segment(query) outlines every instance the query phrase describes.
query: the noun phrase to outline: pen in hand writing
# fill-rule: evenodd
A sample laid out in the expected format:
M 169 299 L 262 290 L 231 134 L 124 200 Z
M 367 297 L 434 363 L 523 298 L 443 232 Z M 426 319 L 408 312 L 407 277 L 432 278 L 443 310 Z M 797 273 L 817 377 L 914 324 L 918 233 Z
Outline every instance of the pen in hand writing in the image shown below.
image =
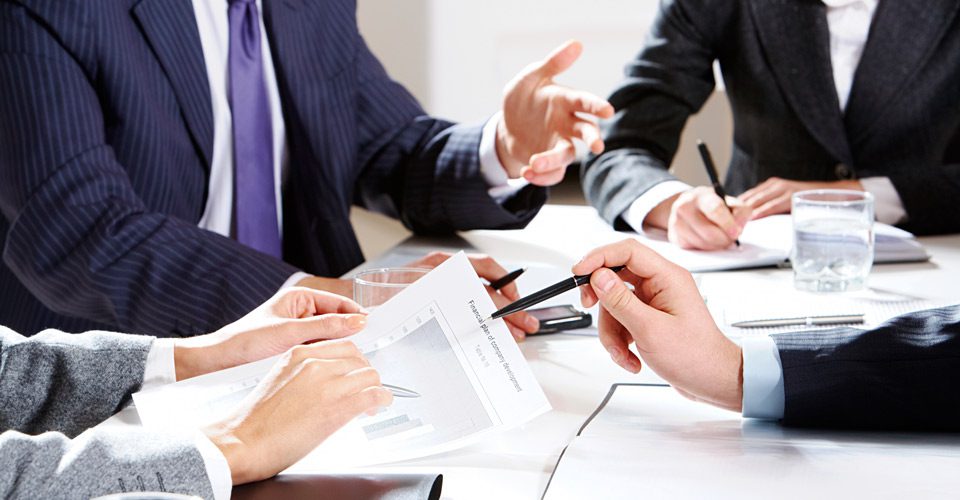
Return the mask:
M 726 198 L 726 194 L 722 186 L 711 155 L 707 146 L 703 141 L 698 139 L 697 144 L 699 153 L 706 170 L 711 183 L 717 196 L 719 196 L 732 215 L 733 211 L 727 203 Z M 741 246 L 740 240 L 736 238 L 735 242 L 737 247 Z

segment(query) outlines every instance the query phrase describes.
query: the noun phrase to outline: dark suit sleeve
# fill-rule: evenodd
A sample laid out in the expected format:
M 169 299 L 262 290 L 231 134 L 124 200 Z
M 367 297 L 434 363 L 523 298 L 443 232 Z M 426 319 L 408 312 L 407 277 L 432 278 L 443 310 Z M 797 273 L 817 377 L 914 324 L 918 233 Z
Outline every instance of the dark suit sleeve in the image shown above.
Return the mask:
M 909 170 L 893 174 L 875 173 L 875 175 L 889 178 L 897 191 L 907 213 L 907 220 L 899 226 L 918 235 L 953 233 L 960 233 L 960 210 L 958 210 L 956 201 L 960 198 L 960 164 L 949 164 L 933 169 L 925 169 L 921 176 Z M 870 176 L 871 172 L 864 172 L 862 176 Z
M 960 377 L 960 305 L 901 316 L 873 330 L 839 329 L 825 332 L 780 334 L 774 336 L 783 366 L 785 401 L 784 423 L 788 425 L 869 429 L 960 430 L 960 397 L 956 384 Z
M 62 314 L 88 319 L 127 331 L 163 336 L 196 334 L 211 331 L 242 315 L 271 295 L 295 272 L 294 268 L 185 221 L 150 211 L 136 194 L 124 169 L 117 161 L 106 139 L 109 124 L 92 83 L 97 69 L 82 67 L 31 14 L 7 4 L 0 8 L 4 33 L 0 35 L 0 210 L 10 224 L 3 260 L 20 280 L 47 308 Z
M 400 85 L 391 79 L 363 42 L 359 40 L 360 47 L 357 58 L 359 77 L 358 102 L 359 161 L 362 167 L 355 202 L 369 209 L 401 219 L 408 228 L 419 233 L 446 233 L 456 230 L 485 229 L 515 229 L 525 226 L 546 200 L 546 189 L 529 185 L 503 203 L 497 203 L 487 194 L 488 187 L 480 172 L 479 149 L 482 126 L 457 125 L 427 116 L 415 99 Z
M 615 117 L 603 124 L 606 153 L 589 158 L 582 175 L 583 187 L 588 200 L 608 222 L 614 223 L 635 200 L 655 185 L 674 178 L 667 170 L 677 150 L 681 132 L 689 116 L 701 108 L 714 89 L 713 62 L 716 58 L 712 48 L 711 26 L 721 24 L 723 4 L 735 2 L 699 2 L 687 0 L 664 0 L 643 51 L 625 68 L 626 78 L 608 99 L 616 111 Z

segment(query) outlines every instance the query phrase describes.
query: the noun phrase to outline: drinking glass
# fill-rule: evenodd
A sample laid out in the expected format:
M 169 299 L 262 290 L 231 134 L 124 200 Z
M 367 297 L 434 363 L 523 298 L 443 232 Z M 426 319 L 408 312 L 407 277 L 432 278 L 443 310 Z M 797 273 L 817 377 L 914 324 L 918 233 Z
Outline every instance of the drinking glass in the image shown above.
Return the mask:
M 813 190 L 795 193 L 792 197 L 792 213 L 794 240 L 791 256 L 795 287 L 801 290 L 820 292 L 837 292 L 858 290 L 864 287 L 874 259 L 874 197 L 869 193 L 851 190 Z
M 429 272 L 429 269 L 415 268 L 383 268 L 362 271 L 353 278 L 353 291 L 354 299 L 358 304 L 367 309 L 371 309 L 381 305 L 397 294 L 410 284 Z

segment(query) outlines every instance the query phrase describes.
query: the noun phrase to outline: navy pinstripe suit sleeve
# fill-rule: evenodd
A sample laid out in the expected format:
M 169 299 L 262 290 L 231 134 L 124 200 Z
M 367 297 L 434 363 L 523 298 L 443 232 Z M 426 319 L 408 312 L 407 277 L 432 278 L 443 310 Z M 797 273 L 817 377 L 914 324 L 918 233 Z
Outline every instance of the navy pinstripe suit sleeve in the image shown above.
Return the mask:
M 784 423 L 790 425 L 871 429 L 960 430 L 960 400 L 956 386 L 960 373 L 960 305 L 901 316 L 873 330 L 841 329 L 815 333 L 805 332 L 774 335 L 783 367 L 785 396 Z
M 116 326 L 125 331 L 161 335 L 188 335 L 210 331 L 242 315 L 276 291 L 295 268 L 181 220 L 147 210 L 131 186 L 126 173 L 107 144 L 103 112 L 90 79 L 97 76 L 86 73 L 52 35 L 21 9 L 4 4 L 0 10 L 5 33 L 0 35 L 0 208 L 10 226 L 2 259 L 35 296 L 54 312 Z
M 358 119 L 359 163 L 363 166 L 355 202 L 362 206 L 401 219 L 407 227 L 418 233 L 448 233 L 455 230 L 484 229 L 516 229 L 525 226 L 546 200 L 547 189 L 528 186 L 502 204 L 495 202 L 489 195 L 479 167 L 479 148 L 482 126 L 457 125 L 427 116 L 413 97 L 404 87 L 392 80 L 361 40 L 357 65 L 359 73 Z

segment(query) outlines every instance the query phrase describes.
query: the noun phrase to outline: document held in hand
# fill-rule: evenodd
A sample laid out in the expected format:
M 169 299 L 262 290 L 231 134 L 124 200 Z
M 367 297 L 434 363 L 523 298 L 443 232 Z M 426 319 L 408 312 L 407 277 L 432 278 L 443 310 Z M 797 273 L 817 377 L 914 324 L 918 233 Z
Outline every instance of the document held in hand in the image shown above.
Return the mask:
M 358 345 L 379 372 L 384 383 L 415 392 L 419 397 L 395 397 L 393 405 L 372 416 L 360 416 L 338 432 L 290 470 L 305 471 L 382 463 L 419 457 L 454 449 L 473 442 L 488 433 L 521 424 L 549 410 L 551 406 L 502 320 L 481 322 L 497 309 L 464 254 L 460 252 L 370 314 L 367 328 L 349 339 Z M 255 387 L 275 362 L 273 358 L 134 394 L 133 398 L 144 426 L 196 427 L 224 416 Z

